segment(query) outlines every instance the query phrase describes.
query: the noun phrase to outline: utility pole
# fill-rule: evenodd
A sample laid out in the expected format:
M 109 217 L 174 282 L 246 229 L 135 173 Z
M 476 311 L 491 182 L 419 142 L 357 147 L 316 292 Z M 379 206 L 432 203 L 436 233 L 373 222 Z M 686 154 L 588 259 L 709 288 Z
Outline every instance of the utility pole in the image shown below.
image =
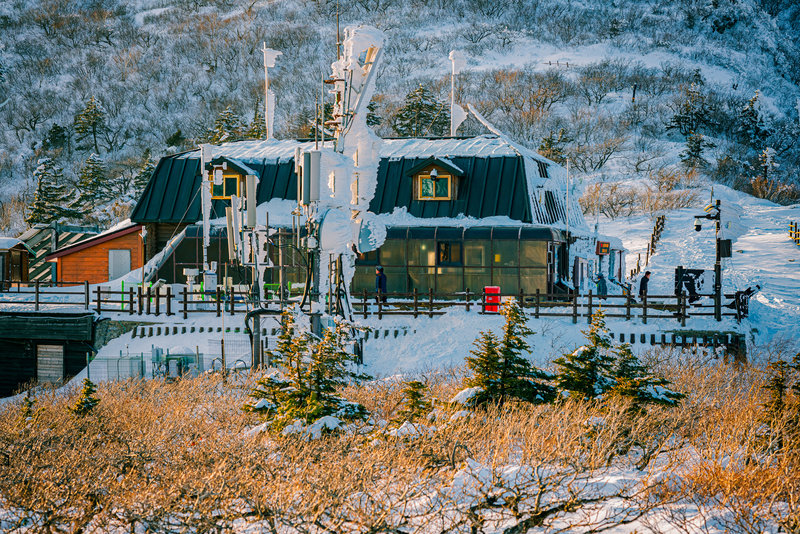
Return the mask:
M 720 209 L 720 200 L 717 198 L 715 205 L 716 210 L 715 223 L 715 252 L 716 256 L 715 265 L 715 276 L 714 293 L 715 295 L 714 306 L 715 321 L 721 321 L 721 302 L 722 298 L 721 289 L 722 285 L 721 274 L 721 258 L 720 235 L 721 212 Z

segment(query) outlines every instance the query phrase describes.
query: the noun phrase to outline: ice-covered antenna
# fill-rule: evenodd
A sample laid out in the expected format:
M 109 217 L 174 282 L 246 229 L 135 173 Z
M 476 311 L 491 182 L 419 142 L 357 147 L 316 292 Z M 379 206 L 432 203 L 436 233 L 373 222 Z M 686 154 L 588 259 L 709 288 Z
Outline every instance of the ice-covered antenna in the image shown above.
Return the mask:
M 275 68 L 275 61 L 278 56 L 282 55 L 282 52 L 267 48 L 265 41 L 262 48 L 264 58 L 263 60 L 265 76 L 265 121 L 266 139 L 269 139 L 271 134 L 272 118 L 269 113 L 274 113 L 274 95 L 270 98 L 271 94 L 269 90 L 269 85 L 268 68 Z
M 460 106 L 455 103 L 454 82 L 456 74 L 465 66 L 466 62 L 463 55 L 460 51 L 454 50 L 449 53 L 449 58 L 452 64 L 451 79 L 450 108 L 450 136 L 454 137 L 458 127 L 466 118 L 467 114 Z

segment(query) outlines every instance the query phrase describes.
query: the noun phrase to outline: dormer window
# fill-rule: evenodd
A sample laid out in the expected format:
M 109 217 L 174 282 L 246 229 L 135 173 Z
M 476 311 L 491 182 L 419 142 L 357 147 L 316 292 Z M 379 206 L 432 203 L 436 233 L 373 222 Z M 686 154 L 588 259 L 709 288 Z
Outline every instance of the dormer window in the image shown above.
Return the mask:
M 232 195 L 241 196 L 241 190 L 240 183 L 242 180 L 242 176 L 238 174 L 226 172 L 221 169 L 216 169 L 210 174 L 209 178 L 212 182 L 212 199 L 230 199 Z M 216 173 L 221 173 L 221 176 L 215 176 Z
M 423 201 L 451 201 L 457 199 L 458 181 L 465 173 L 447 158 L 429 158 L 407 172 L 413 179 L 414 192 L 413 196 L 414 200 Z
M 436 168 L 432 168 L 428 174 L 421 174 L 417 175 L 418 185 L 418 200 L 452 200 L 452 176 L 448 174 L 441 174 Z

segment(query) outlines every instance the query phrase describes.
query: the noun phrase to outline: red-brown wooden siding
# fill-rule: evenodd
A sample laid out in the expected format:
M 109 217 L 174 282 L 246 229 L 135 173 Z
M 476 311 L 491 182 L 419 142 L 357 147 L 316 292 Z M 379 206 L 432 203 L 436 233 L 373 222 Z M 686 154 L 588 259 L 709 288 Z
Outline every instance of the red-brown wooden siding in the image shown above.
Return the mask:
M 131 251 L 131 270 L 137 269 L 142 266 L 142 248 L 141 239 L 138 232 L 133 232 L 63 256 L 56 259 L 57 265 L 57 277 L 59 281 L 76 282 L 87 280 L 91 283 L 100 283 L 108 281 L 108 270 L 109 266 L 108 251 L 114 249 L 127 249 Z

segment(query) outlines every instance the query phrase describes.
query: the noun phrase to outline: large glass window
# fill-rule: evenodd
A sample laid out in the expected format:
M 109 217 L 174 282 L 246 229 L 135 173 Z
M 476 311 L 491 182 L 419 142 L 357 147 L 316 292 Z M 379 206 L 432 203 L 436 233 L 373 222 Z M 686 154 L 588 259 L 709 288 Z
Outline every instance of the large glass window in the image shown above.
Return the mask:
M 408 241 L 408 265 L 421 265 L 434 266 L 436 263 L 436 255 L 435 240 L 419 240 L 413 239 Z
M 411 288 L 416 288 L 418 292 L 422 292 L 427 293 L 431 289 L 435 289 L 435 279 L 434 268 L 422 267 L 409 267 L 408 274 L 410 280 Z
M 459 267 L 439 267 L 437 270 L 437 292 L 442 293 L 455 293 L 463 290 L 463 283 L 462 276 L 463 270 Z
M 439 241 L 437 244 L 437 265 L 448 266 L 453 266 L 462 265 L 462 246 L 461 242 L 449 241 Z
M 490 265 L 489 261 L 491 250 L 491 241 L 464 240 L 464 264 L 468 266 L 486 266 Z
M 517 293 L 519 290 L 519 273 L 517 268 L 493 268 L 492 285 L 501 287 L 501 293 Z
M 380 248 L 380 264 L 384 266 L 390 265 L 401 266 L 405 266 L 406 260 L 406 241 L 404 240 L 387 239 Z
M 520 279 L 522 290 L 526 293 L 535 293 L 538 288 L 541 294 L 547 293 L 547 273 L 545 269 L 541 268 L 520 268 Z
M 359 253 L 357 257 L 357 265 L 378 265 L 378 250 L 364 253 Z
M 518 265 L 518 241 L 514 240 L 496 240 L 492 242 L 493 248 L 493 266 L 514 266 Z
M 491 270 L 488 268 L 476 268 L 464 267 L 464 288 L 470 290 L 471 292 L 478 293 L 482 291 L 484 287 L 492 285 L 491 276 Z
M 547 267 L 547 241 L 520 241 L 520 265 L 524 266 L 539 267 Z

